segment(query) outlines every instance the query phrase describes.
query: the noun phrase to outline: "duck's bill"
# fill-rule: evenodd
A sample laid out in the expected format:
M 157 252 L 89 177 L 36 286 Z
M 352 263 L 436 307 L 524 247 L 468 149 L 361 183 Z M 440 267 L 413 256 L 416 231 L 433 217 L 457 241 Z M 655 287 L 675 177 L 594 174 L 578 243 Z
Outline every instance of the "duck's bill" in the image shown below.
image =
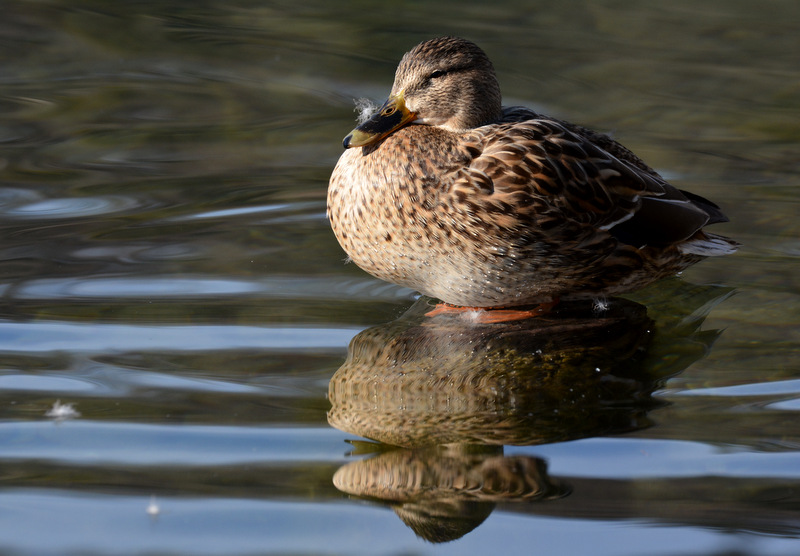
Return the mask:
M 360 147 L 374 144 L 402 127 L 414 121 L 417 117 L 415 113 L 409 111 L 405 104 L 402 91 L 396 95 L 391 96 L 373 116 L 353 130 L 343 141 L 344 148 Z

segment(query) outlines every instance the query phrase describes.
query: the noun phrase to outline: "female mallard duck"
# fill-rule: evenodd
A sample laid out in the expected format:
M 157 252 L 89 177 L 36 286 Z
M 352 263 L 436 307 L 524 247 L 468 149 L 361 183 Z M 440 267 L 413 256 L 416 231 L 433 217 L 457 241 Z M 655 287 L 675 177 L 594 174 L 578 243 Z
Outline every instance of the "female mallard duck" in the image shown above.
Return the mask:
M 424 41 L 402 57 L 388 101 L 374 115 L 344 138 L 345 150 L 331 176 L 328 193 L 328 216 L 339 243 L 358 266 L 377 277 L 413 289 L 453 305 L 490 308 L 548 303 L 560 298 L 593 297 L 630 291 L 675 273 L 706 257 L 734 253 L 737 242 L 702 231 L 704 225 L 728 221 L 716 205 L 700 196 L 677 190 L 631 152 L 607 136 L 570 123 L 544 116 L 522 107 L 502 107 L 500 90 L 491 61 L 477 45 L 459 38 L 446 37 Z

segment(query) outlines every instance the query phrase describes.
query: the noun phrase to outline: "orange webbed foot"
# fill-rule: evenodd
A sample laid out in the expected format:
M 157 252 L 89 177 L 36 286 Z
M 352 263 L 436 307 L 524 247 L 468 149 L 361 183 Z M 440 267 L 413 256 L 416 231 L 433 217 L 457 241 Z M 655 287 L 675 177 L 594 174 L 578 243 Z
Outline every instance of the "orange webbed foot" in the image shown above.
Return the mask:
M 444 303 L 437 304 L 435 308 L 424 315 L 430 317 L 441 315 L 460 316 L 464 319 L 481 324 L 489 324 L 511 322 L 537 317 L 547 314 L 558 304 L 558 298 L 554 300 L 526 308 L 511 308 L 499 307 L 493 308 L 456 306 Z

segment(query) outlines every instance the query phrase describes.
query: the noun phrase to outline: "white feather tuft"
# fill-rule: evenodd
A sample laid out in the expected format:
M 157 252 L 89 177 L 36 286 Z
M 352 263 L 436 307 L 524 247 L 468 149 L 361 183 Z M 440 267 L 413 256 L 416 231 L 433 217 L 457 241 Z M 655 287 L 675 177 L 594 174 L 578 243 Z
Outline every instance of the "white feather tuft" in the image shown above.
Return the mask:
M 57 421 L 61 421 L 69 419 L 77 418 L 81 416 L 80 412 L 77 411 L 72 403 L 68 403 L 62 404 L 58 399 L 50 409 L 46 411 L 45 416 L 49 417 Z
M 355 99 L 355 110 L 358 114 L 357 121 L 359 125 L 364 123 L 366 121 L 378 110 L 379 106 L 374 103 L 369 99 L 365 98 Z
M 603 296 L 604 297 L 598 297 L 593 299 L 593 311 L 596 313 L 603 313 L 609 310 L 610 306 L 610 303 L 607 298 Z

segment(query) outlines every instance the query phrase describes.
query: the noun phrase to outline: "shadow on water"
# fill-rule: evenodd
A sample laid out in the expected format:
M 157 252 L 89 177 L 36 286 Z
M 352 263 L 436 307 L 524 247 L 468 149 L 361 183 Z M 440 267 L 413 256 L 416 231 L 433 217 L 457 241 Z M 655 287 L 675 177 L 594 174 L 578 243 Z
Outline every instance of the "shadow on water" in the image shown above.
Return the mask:
M 699 331 L 710 308 L 733 293 L 727 288 L 690 286 L 676 281 L 671 291 L 688 295 L 694 306 L 683 306 L 680 317 L 666 305 L 673 296 L 666 296 L 652 307 L 653 319 L 644 305 L 625 299 L 613 298 L 601 309 L 588 302 L 564 303 L 546 317 L 505 324 L 476 324 L 455 316 L 426 317 L 430 300 L 422 298 L 397 320 L 362 331 L 350 343 L 347 359 L 329 383 L 330 425 L 377 442 L 353 441 L 355 455 L 370 455 L 341 467 L 333 476 L 335 487 L 346 493 L 389 505 L 416 534 L 434 543 L 456 540 L 481 524 L 500 503 L 545 503 L 570 495 L 577 487 L 569 481 L 550 477 L 544 459 L 526 455 L 504 455 L 504 445 L 535 445 L 603 435 L 620 434 L 649 427 L 648 411 L 665 404 L 652 394 L 667 380 L 707 354 L 720 331 Z

